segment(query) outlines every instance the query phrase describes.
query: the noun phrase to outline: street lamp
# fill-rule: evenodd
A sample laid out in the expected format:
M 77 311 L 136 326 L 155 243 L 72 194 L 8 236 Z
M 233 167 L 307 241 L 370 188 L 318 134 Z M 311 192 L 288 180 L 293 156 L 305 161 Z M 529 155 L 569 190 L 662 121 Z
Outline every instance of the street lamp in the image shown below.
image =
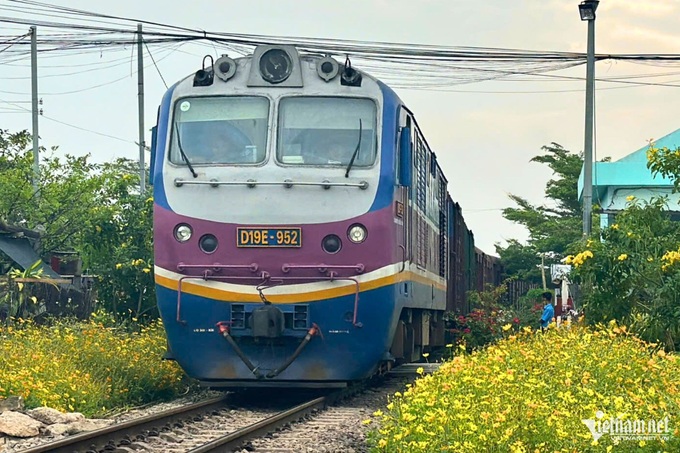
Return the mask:
M 599 4 L 599 0 L 584 0 L 579 5 L 579 12 L 582 20 L 588 22 L 587 56 L 586 81 L 585 135 L 584 156 L 584 175 L 583 198 L 583 231 L 584 235 L 590 235 L 592 228 L 592 193 L 593 139 L 594 69 L 595 54 L 594 50 L 595 26 L 595 12 Z

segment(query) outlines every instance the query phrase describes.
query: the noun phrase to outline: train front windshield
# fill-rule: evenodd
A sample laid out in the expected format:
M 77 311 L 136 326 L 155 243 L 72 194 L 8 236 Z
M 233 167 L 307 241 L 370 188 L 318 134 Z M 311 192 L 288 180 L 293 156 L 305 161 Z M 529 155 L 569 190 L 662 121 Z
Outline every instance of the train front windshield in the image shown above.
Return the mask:
M 257 164 L 265 161 L 269 112 L 269 100 L 264 97 L 207 97 L 185 98 L 176 101 L 172 134 L 171 161 L 177 164 L 183 164 L 182 151 L 191 164 Z
M 279 104 L 278 127 L 277 160 L 285 164 L 347 166 L 356 153 L 352 167 L 369 167 L 375 162 L 377 145 L 376 126 L 376 105 L 371 99 L 331 97 L 290 97 L 281 99 Z

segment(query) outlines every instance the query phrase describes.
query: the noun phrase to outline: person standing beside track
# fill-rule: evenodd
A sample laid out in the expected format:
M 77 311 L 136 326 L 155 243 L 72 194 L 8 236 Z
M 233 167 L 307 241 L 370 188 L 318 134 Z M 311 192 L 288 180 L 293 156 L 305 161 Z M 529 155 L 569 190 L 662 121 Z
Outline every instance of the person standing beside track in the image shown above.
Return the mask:
M 540 320 L 540 325 L 542 331 L 547 328 L 554 317 L 555 314 L 553 305 L 552 304 L 552 293 L 548 291 L 542 292 L 542 298 L 546 304 L 542 316 Z

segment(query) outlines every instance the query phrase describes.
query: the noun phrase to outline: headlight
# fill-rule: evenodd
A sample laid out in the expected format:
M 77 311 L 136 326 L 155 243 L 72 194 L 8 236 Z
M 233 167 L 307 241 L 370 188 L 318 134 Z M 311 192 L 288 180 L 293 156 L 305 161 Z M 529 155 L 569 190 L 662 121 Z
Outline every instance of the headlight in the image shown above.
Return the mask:
M 348 230 L 348 238 L 354 243 L 363 243 L 367 236 L 367 231 L 364 225 L 356 224 L 351 226 Z
M 285 81 L 292 73 L 293 66 L 291 58 L 285 50 L 280 48 L 273 48 L 266 51 L 261 57 L 259 62 L 260 72 L 264 80 L 270 83 L 275 84 Z
M 325 252 L 330 254 L 334 254 L 338 252 L 341 248 L 342 244 L 340 238 L 336 235 L 331 234 L 324 237 L 322 243 L 322 247 Z
M 192 234 L 192 230 L 190 226 L 186 224 L 180 224 L 175 227 L 174 234 L 177 241 L 182 243 L 187 241 L 191 238 Z
M 210 234 L 206 234 L 201 237 L 199 241 L 199 246 L 202 251 L 208 254 L 213 253 L 217 249 L 218 245 L 218 240 L 214 235 Z

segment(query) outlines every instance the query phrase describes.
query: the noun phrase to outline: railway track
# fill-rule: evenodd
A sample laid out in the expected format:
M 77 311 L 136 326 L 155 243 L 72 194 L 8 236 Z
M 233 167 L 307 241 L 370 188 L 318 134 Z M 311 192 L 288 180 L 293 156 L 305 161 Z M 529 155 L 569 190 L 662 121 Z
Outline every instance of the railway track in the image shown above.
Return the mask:
M 263 435 L 281 426 L 299 419 L 312 412 L 322 409 L 340 396 L 341 391 L 311 399 L 299 404 L 288 402 L 279 403 L 287 406 L 284 410 L 233 408 L 231 401 L 235 395 L 228 395 L 161 412 L 97 430 L 65 438 L 21 451 L 21 453 L 69 453 L 122 452 L 129 453 L 134 451 L 180 453 L 229 452 L 243 444 L 247 439 Z
M 308 434 L 301 434 L 298 430 L 323 430 L 331 426 L 342 427 L 349 419 L 358 417 L 356 411 L 340 407 L 328 408 L 339 401 L 352 397 L 372 384 L 366 383 L 322 395 L 297 394 L 292 398 L 266 401 L 264 409 L 254 408 L 253 400 L 262 400 L 261 395 L 229 394 L 120 423 L 101 429 L 69 437 L 20 451 L 20 453 L 100 453 L 162 452 L 171 453 L 198 453 L 239 451 L 245 445 L 258 451 L 277 451 L 275 444 L 288 443 L 285 439 L 279 439 L 281 427 L 294 426 L 296 431 L 288 435 L 295 444 Z M 392 375 L 402 377 L 413 374 L 410 368 Z M 293 423 L 327 408 L 324 413 L 311 417 L 303 423 Z M 374 388 L 367 391 L 379 391 Z M 246 401 L 240 405 L 239 400 Z M 279 451 L 296 451 L 285 449 Z M 384 391 L 391 386 L 386 385 Z

